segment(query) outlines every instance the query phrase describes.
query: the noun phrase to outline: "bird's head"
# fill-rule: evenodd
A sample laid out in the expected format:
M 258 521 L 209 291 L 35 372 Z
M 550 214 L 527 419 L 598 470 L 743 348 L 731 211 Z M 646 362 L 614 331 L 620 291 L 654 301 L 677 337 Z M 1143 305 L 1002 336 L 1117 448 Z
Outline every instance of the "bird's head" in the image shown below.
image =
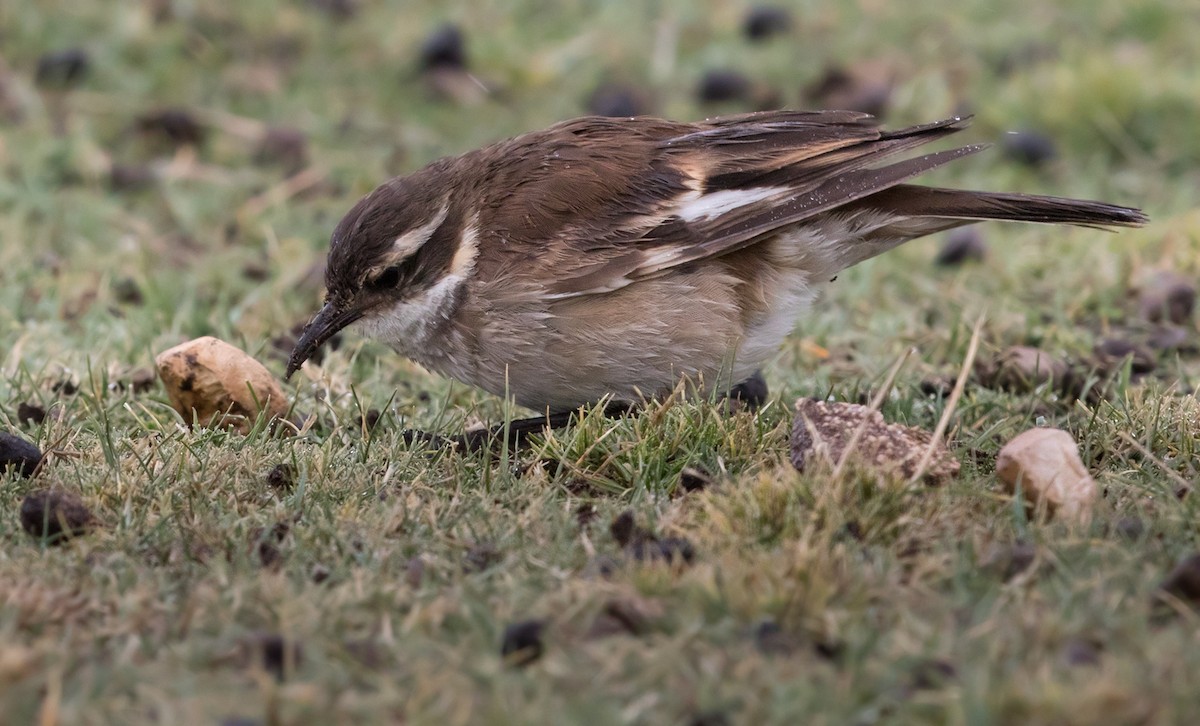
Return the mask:
M 325 304 L 303 330 L 290 357 L 285 375 L 290 376 L 335 334 L 352 324 L 362 320 L 373 333 L 395 346 L 405 346 L 404 338 L 428 323 L 473 266 L 475 252 L 473 235 L 464 235 L 463 223 L 435 167 L 410 176 L 391 180 L 358 202 L 341 220 L 332 235 L 325 275 L 327 292 Z

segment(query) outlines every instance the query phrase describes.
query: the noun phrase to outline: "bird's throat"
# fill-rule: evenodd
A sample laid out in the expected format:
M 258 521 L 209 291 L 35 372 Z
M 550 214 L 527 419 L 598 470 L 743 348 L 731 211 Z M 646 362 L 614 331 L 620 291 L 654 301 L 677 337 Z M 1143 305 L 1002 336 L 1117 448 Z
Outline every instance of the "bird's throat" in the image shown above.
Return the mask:
M 420 361 L 426 357 L 432 348 L 439 348 L 447 326 L 451 321 L 466 291 L 464 277 L 450 274 L 434 285 L 414 295 L 380 307 L 374 312 L 367 314 L 358 324 L 360 329 L 366 336 L 388 345 L 401 354 Z

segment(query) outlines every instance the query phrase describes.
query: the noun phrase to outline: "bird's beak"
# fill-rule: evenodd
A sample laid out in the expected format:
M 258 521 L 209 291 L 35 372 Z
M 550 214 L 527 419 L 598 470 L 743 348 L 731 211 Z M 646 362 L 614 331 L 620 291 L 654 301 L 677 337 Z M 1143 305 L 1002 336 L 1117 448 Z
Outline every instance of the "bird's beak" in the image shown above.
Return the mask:
M 344 308 L 331 301 L 326 303 L 311 321 L 304 327 L 288 361 L 285 377 L 286 380 L 329 339 L 344 328 L 362 317 L 362 312 L 354 307 Z

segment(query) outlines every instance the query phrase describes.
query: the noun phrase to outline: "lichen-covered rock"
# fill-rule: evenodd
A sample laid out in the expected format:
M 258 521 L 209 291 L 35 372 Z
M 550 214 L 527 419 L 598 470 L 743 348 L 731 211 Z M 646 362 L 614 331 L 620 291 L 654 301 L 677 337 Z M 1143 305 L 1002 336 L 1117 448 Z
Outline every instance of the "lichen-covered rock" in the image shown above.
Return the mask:
M 918 428 L 887 423 L 879 412 L 862 405 L 800 398 L 796 403 L 791 442 L 791 459 L 794 466 L 802 472 L 816 457 L 834 465 L 841 459 L 859 427 L 865 423 L 865 428 L 859 436 L 852 455 L 860 463 L 872 469 L 908 479 L 913 477 L 932 439 L 931 433 Z M 929 483 L 942 483 L 958 474 L 960 464 L 942 442 L 937 442 L 922 478 Z
M 996 463 L 996 475 L 1011 493 L 1019 486 L 1024 496 L 1034 504 L 1043 503 L 1050 514 L 1081 523 L 1089 519 L 1099 490 L 1080 458 L 1077 444 L 1069 433 L 1060 429 L 1036 428 L 1024 432 L 1007 443 L 999 452 Z
M 190 425 L 193 421 L 203 426 L 224 425 L 247 434 L 262 411 L 272 418 L 284 418 L 288 408 L 287 399 L 276 380 L 264 366 L 238 348 L 216 338 L 207 336 L 187 342 L 163 352 L 156 359 L 158 371 L 173 406 Z

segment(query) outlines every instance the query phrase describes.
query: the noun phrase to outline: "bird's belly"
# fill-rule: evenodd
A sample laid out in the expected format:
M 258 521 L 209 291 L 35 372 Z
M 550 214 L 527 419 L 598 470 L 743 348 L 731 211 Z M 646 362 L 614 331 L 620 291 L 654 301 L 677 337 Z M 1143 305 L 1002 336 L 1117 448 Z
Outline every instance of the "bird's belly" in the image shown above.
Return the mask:
M 758 305 L 749 305 L 738 279 L 710 268 L 638 282 L 605 294 L 555 300 L 545 304 L 492 308 L 486 311 L 486 323 L 476 331 L 475 355 L 469 360 L 430 362 L 442 372 L 498 395 L 513 397 L 518 404 L 536 410 L 564 411 L 595 403 L 607 397 L 630 402 L 671 393 L 685 377 L 701 391 L 723 390 L 749 377 L 774 353 L 814 294 L 806 281 L 784 273 L 768 280 L 767 289 L 757 289 Z

